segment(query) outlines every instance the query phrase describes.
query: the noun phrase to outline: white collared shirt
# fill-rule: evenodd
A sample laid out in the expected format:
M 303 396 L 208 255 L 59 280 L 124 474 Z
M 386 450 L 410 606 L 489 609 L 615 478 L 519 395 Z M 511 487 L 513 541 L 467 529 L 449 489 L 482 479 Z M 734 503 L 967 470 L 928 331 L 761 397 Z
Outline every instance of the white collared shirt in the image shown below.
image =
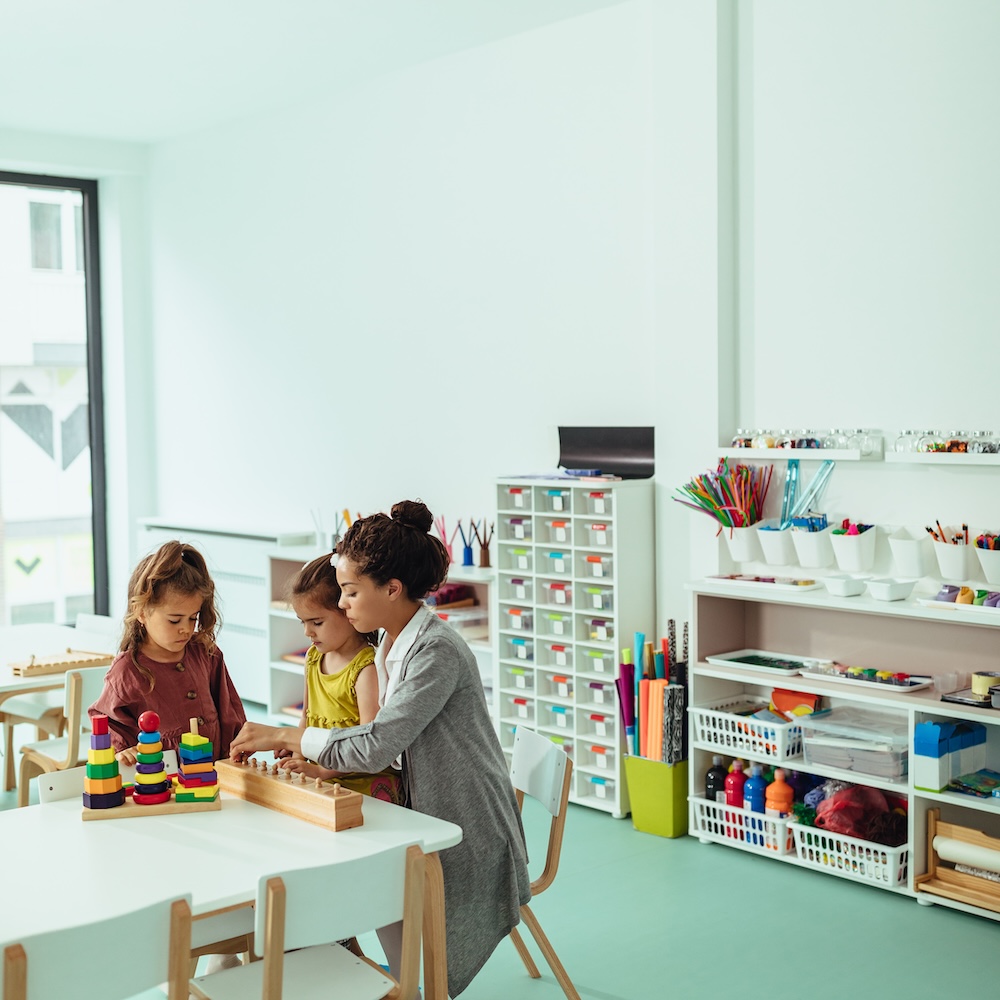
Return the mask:
M 427 615 L 434 613 L 422 603 L 391 645 L 387 650 L 387 639 L 384 633 L 375 654 L 375 663 L 378 681 L 378 702 L 380 709 L 387 703 L 398 682 L 403 661 L 414 643 Z M 301 742 L 301 752 L 305 758 L 315 761 L 327 742 L 330 730 L 316 727 L 307 727 L 304 731 Z M 393 763 L 398 770 L 402 768 L 402 760 L 399 756 Z

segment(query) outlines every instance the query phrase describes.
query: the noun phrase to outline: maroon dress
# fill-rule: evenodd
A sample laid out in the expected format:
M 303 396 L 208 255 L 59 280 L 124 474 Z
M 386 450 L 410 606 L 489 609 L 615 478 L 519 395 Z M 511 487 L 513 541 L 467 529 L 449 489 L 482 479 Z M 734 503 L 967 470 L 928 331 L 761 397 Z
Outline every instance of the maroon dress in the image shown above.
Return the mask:
M 128 652 L 120 652 L 108 670 L 101 695 L 89 709 L 89 715 L 103 714 L 108 717 L 112 745 L 116 752 L 133 747 L 138 743 L 138 716 L 149 709 L 160 716 L 160 730 L 164 749 L 177 749 L 184 733 L 190 731 L 190 719 L 198 717 L 199 734 L 212 741 L 215 759 L 228 758 L 230 744 L 246 720 L 243 705 L 230 677 L 220 650 L 209 653 L 200 643 L 190 642 L 179 665 L 161 663 L 139 653 L 139 661 L 151 671 L 155 679 L 154 689 L 149 691 L 149 680 L 137 670 Z

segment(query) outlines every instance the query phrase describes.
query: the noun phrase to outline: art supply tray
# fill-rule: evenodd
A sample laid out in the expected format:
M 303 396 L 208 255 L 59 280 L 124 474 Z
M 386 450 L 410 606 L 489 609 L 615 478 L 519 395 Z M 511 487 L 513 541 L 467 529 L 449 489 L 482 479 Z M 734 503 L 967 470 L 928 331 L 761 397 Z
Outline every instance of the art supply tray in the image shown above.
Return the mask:
M 877 688 L 895 693 L 908 693 L 928 688 L 933 685 L 933 681 L 924 677 L 912 677 L 904 681 L 888 681 L 875 678 L 865 678 L 845 675 L 838 673 L 829 673 L 819 670 L 801 669 L 801 676 L 815 678 L 836 683 L 871 689 Z
M 749 704 L 745 696 L 735 696 L 713 702 L 704 706 L 690 706 L 689 711 L 694 726 L 693 739 L 699 744 L 731 756 L 744 755 L 754 759 L 780 762 L 802 756 L 802 728 L 792 723 L 782 724 L 754 719 L 747 714 L 740 714 L 740 710 L 767 706 Z
M 732 583 L 749 589 L 754 588 L 770 593 L 777 591 L 799 592 L 820 589 L 823 585 L 811 578 L 803 579 L 775 576 L 759 576 L 744 574 L 731 574 L 727 575 L 713 575 L 706 578 L 708 582 L 717 583 Z
M 764 650 L 750 649 L 742 649 L 730 652 L 711 655 L 705 658 L 707 663 L 718 666 L 732 666 L 774 671 L 786 676 L 792 676 L 802 672 L 807 666 L 816 664 L 816 659 Z

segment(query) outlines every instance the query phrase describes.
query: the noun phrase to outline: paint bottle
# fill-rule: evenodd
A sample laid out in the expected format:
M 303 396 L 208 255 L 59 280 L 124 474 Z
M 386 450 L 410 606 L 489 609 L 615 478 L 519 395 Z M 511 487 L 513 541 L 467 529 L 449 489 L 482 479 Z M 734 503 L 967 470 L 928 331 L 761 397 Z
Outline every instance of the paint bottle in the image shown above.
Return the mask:
M 774 773 L 774 781 L 767 786 L 765 798 L 765 811 L 767 815 L 779 818 L 786 818 L 791 812 L 794 799 L 794 792 L 792 788 L 785 780 L 784 770 L 778 767 Z
M 744 765 L 743 760 L 737 759 L 732 763 L 732 768 L 725 778 L 725 793 L 726 805 L 743 808 L 743 794 L 746 777 L 743 769 Z
M 746 779 L 743 789 L 743 808 L 754 812 L 765 813 L 765 795 L 767 783 L 763 775 L 763 767 L 759 764 L 752 764 L 750 770 L 750 776 Z
M 803 801 L 806 794 L 813 787 L 813 783 L 810 777 L 802 772 L 793 770 L 786 774 L 786 781 L 793 789 L 795 801 Z
M 705 774 L 705 794 L 708 801 L 726 802 L 725 789 L 725 782 L 728 772 L 723 764 L 721 755 L 714 755 L 712 759 L 712 765 Z

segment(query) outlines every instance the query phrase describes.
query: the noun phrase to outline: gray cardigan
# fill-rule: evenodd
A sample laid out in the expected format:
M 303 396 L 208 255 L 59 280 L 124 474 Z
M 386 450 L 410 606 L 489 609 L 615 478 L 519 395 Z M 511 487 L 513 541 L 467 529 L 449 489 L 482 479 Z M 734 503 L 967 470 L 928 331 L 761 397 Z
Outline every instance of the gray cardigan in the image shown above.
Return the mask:
M 531 898 L 523 829 L 506 763 L 489 716 L 474 656 L 465 642 L 435 615 L 428 615 L 404 661 L 396 688 L 373 722 L 348 729 L 332 729 L 318 762 L 337 771 L 378 773 L 402 754 L 410 808 L 456 823 L 463 828 L 463 842 L 441 853 L 445 890 L 449 995 L 455 998 L 466 988 L 499 943 L 519 921 L 519 907 Z

